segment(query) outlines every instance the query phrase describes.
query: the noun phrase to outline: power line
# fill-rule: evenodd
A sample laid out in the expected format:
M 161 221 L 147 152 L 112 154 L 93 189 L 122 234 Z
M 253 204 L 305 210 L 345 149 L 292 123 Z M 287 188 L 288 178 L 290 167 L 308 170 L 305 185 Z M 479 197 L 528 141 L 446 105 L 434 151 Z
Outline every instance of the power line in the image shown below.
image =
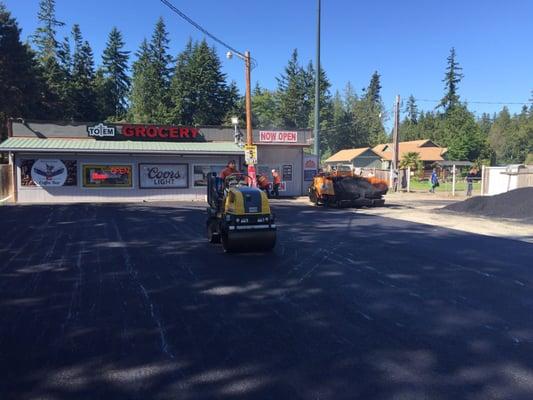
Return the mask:
M 227 43 L 223 41 L 208 31 L 196 22 L 189 17 L 184 13 L 167 0 L 159 0 L 180 17 L 210 38 L 232 52 L 238 55 L 243 58 L 245 58 L 245 54 L 241 52 Z M 251 58 L 251 69 L 255 68 L 257 65 L 257 61 L 253 58 Z
M 533 104 L 533 101 L 519 102 L 501 102 L 479 101 L 471 101 L 465 100 L 465 103 L 472 104 L 478 104 L 499 105 L 526 105 Z M 415 98 L 415 101 L 420 102 L 440 103 L 441 101 L 442 100 L 422 99 Z

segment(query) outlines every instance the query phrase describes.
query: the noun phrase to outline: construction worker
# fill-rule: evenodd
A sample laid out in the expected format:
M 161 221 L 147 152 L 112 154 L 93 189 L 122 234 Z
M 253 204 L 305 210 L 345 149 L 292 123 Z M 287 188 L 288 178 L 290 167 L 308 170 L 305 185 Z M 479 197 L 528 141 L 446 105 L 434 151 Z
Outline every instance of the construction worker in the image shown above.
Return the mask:
M 273 182 L 273 186 L 272 195 L 277 198 L 278 196 L 279 198 L 279 190 L 281 183 L 281 178 L 278 171 L 276 169 L 272 169 Z
M 229 161 L 226 167 L 221 171 L 220 176 L 223 179 L 232 174 L 234 174 L 238 172 L 236 168 L 236 164 L 234 160 L 230 160 L 232 161 Z
M 266 192 L 267 196 L 270 197 L 269 189 L 270 183 L 266 175 L 260 174 L 258 174 L 257 177 L 257 184 L 258 188 Z

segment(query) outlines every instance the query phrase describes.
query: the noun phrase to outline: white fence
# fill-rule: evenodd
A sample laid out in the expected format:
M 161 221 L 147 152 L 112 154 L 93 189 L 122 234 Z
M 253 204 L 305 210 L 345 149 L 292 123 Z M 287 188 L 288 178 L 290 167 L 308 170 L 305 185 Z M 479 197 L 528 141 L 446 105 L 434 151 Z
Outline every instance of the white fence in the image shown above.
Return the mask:
M 0 204 L 10 199 L 12 195 L 11 190 L 12 192 L 12 166 L 8 164 L 0 164 Z
M 493 167 L 483 167 L 482 171 L 481 186 L 481 195 L 494 195 L 506 192 L 515 189 L 525 187 L 533 187 L 533 165 L 509 165 L 511 166 Z

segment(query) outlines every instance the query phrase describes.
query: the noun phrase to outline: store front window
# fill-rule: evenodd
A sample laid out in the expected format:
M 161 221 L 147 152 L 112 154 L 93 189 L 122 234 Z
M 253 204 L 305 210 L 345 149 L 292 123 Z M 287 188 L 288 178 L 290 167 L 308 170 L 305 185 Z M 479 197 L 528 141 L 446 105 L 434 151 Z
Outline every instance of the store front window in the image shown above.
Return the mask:
M 193 170 L 193 181 L 194 187 L 207 187 L 207 178 L 208 174 L 215 172 L 219 176 L 221 172 L 226 166 L 224 165 L 194 165 Z
M 83 165 L 83 186 L 87 188 L 132 188 L 132 165 Z

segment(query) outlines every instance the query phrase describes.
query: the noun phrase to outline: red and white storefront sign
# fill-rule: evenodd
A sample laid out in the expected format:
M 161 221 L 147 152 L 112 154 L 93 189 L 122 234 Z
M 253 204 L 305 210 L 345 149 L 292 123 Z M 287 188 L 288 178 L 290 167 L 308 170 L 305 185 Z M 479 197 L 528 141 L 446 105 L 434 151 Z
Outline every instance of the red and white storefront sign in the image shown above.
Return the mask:
M 296 131 L 259 131 L 259 141 L 263 143 L 296 143 L 298 134 Z

